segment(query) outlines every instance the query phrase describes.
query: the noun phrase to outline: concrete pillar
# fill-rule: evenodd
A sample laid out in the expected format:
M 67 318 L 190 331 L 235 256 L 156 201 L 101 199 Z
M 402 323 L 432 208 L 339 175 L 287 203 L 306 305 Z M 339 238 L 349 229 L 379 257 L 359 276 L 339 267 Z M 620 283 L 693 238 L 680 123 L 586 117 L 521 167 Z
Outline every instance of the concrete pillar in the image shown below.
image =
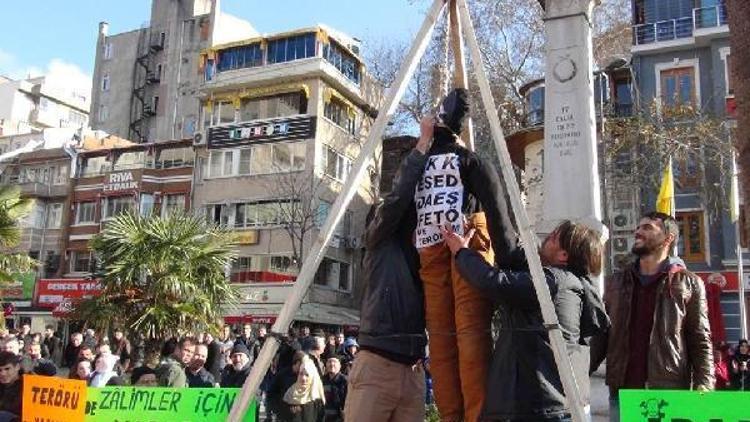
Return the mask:
M 546 0 L 545 19 L 546 46 L 544 172 L 543 217 L 537 229 L 541 234 L 547 234 L 563 220 L 568 219 L 585 224 L 599 231 L 606 239 L 607 231 L 602 222 L 601 199 L 598 169 L 596 127 L 594 101 L 591 13 L 596 0 Z

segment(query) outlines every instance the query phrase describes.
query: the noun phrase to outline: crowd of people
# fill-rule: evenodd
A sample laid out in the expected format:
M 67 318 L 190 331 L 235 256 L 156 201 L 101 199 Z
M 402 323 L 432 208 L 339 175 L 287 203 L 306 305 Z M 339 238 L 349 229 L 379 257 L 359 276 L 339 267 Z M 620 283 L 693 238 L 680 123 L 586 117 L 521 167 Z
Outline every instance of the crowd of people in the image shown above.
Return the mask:
M 5 330 L 0 333 L 0 420 L 20 416 L 22 407 L 22 374 L 63 377 L 85 381 L 89 387 L 126 386 L 187 388 L 242 387 L 267 337 L 267 327 L 261 326 L 256 329 L 250 324 L 244 324 L 238 333 L 227 324 L 219 336 L 207 332 L 166 341 L 161 351 L 148 350 L 142 338 L 128 339 L 123 330 L 115 329 L 111 337 L 91 330 L 71 334 L 68 343 L 64 345 L 52 326 L 47 327 L 44 334 L 32 333 L 29 324 L 24 324 L 20 330 Z M 267 421 L 333 422 L 342 421 L 347 392 L 347 378 L 360 346 L 354 337 L 345 338 L 343 333 L 326 333 L 319 329 L 310 332 L 310 328 L 304 325 L 300 331 L 291 328 L 286 336 L 281 336 L 281 346 L 261 385 L 257 403 L 264 402 Z

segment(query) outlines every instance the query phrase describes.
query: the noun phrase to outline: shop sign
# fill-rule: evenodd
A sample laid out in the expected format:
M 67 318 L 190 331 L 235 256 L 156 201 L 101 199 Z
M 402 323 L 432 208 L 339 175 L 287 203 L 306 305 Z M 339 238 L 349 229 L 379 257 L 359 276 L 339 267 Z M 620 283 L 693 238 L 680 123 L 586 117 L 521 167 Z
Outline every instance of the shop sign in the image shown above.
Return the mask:
M 34 301 L 37 306 L 53 309 L 57 308 L 62 303 L 68 301 L 73 302 L 77 300 L 86 299 L 96 296 L 101 293 L 102 288 L 99 282 L 95 280 L 85 279 L 40 279 L 37 284 Z
M 703 422 L 730 421 L 747 421 L 750 407 L 750 395 L 746 392 L 733 392 L 725 391 L 709 392 L 654 390 L 619 390 L 620 420 L 631 422 Z
M 268 142 L 298 140 L 310 139 L 314 137 L 315 131 L 315 119 L 307 116 L 289 117 L 266 120 L 227 124 L 211 127 L 207 131 L 207 142 L 209 148 L 231 147 L 254 144 L 261 142 Z
M 103 185 L 103 192 L 107 193 L 131 190 L 137 190 L 139 187 L 139 183 L 135 178 L 132 171 L 125 171 L 121 172 L 109 173 L 105 178 Z
M 255 283 L 249 286 L 235 286 L 238 296 L 239 303 L 284 303 L 291 293 L 294 283 L 268 283 L 267 284 Z
M 0 288 L 0 298 L 5 301 L 12 300 L 31 300 L 33 296 L 34 285 L 36 277 L 35 272 L 27 272 L 25 273 L 15 273 L 11 274 L 12 281 Z
M 236 232 L 237 234 L 237 240 L 240 245 L 256 245 L 259 241 L 258 230 L 246 230 L 244 231 L 240 231 Z

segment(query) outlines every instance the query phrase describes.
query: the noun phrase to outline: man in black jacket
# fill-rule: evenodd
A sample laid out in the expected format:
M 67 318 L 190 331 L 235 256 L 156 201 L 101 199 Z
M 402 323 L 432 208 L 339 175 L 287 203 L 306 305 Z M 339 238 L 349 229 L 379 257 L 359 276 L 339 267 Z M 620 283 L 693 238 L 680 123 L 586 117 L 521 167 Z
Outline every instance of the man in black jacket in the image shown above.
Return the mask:
M 570 421 L 570 415 L 547 332 L 545 328 L 530 272 L 493 267 L 477 252 L 467 248 L 471 232 L 464 238 L 448 228 L 443 230 L 445 241 L 453 254 L 458 270 L 466 280 L 499 305 L 500 330 L 495 346 L 487 382 L 487 397 L 482 408 L 480 421 Z M 589 277 L 600 274 L 603 247 L 599 233 L 587 227 L 567 221 L 558 226 L 544 241 L 539 252 L 559 323 L 584 404 L 588 404 L 589 394 L 589 342 L 591 338 L 604 332 L 610 325 L 600 297 L 594 290 Z
M 208 351 L 206 344 L 199 344 L 195 346 L 195 350 L 191 361 L 185 368 L 187 382 L 189 388 L 209 388 L 214 387 L 215 383 L 214 377 L 210 372 L 205 369 L 204 365 L 206 362 Z
M 337 357 L 331 357 L 326 362 L 326 372 L 323 378 L 323 383 L 325 394 L 325 422 L 343 422 L 343 410 L 346 399 L 347 391 L 347 379 L 345 375 L 341 373 L 341 363 Z
M 230 357 L 232 363 L 226 366 L 222 374 L 220 386 L 224 388 L 231 387 L 242 387 L 251 370 L 251 353 L 242 343 L 237 343 L 232 349 Z
M 424 299 L 419 272 L 419 258 L 412 239 L 415 227 L 416 215 L 413 197 L 417 183 L 424 170 L 428 151 L 432 141 L 432 121 L 421 124 L 421 136 L 415 148 L 402 163 L 391 191 L 376 210 L 365 234 L 364 291 L 361 307 L 359 339 L 360 349 L 349 376 L 348 392 L 343 419 L 361 422 L 387 422 L 393 420 L 423 421 L 424 417 L 424 373 L 419 363 L 424 357 L 427 340 L 425 332 Z
M 210 333 L 205 333 L 204 338 L 208 351 L 206 360 L 204 367 L 213 375 L 214 379 L 218 381 L 220 378 L 221 371 L 224 365 L 225 360 L 222 348 L 224 346 Z

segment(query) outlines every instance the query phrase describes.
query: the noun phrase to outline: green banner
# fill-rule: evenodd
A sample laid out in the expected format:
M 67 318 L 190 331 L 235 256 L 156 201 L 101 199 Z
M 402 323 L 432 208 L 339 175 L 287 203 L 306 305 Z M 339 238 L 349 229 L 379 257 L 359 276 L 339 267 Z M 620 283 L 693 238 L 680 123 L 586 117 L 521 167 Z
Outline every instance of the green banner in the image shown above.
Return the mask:
M 619 390 L 620 420 L 626 422 L 750 422 L 750 392 L 722 391 L 703 393 L 692 391 L 651 390 Z
M 136 387 L 106 387 L 104 388 L 88 388 L 85 421 L 118 422 L 225 422 L 240 388 L 158 388 Z M 242 421 L 254 422 L 256 407 L 253 402 Z
M 5 301 L 12 300 L 31 300 L 33 295 L 34 287 L 36 278 L 36 274 L 33 272 L 28 272 L 24 273 L 12 273 L 11 276 L 13 281 L 9 283 L 4 283 L 0 288 L 0 298 Z

